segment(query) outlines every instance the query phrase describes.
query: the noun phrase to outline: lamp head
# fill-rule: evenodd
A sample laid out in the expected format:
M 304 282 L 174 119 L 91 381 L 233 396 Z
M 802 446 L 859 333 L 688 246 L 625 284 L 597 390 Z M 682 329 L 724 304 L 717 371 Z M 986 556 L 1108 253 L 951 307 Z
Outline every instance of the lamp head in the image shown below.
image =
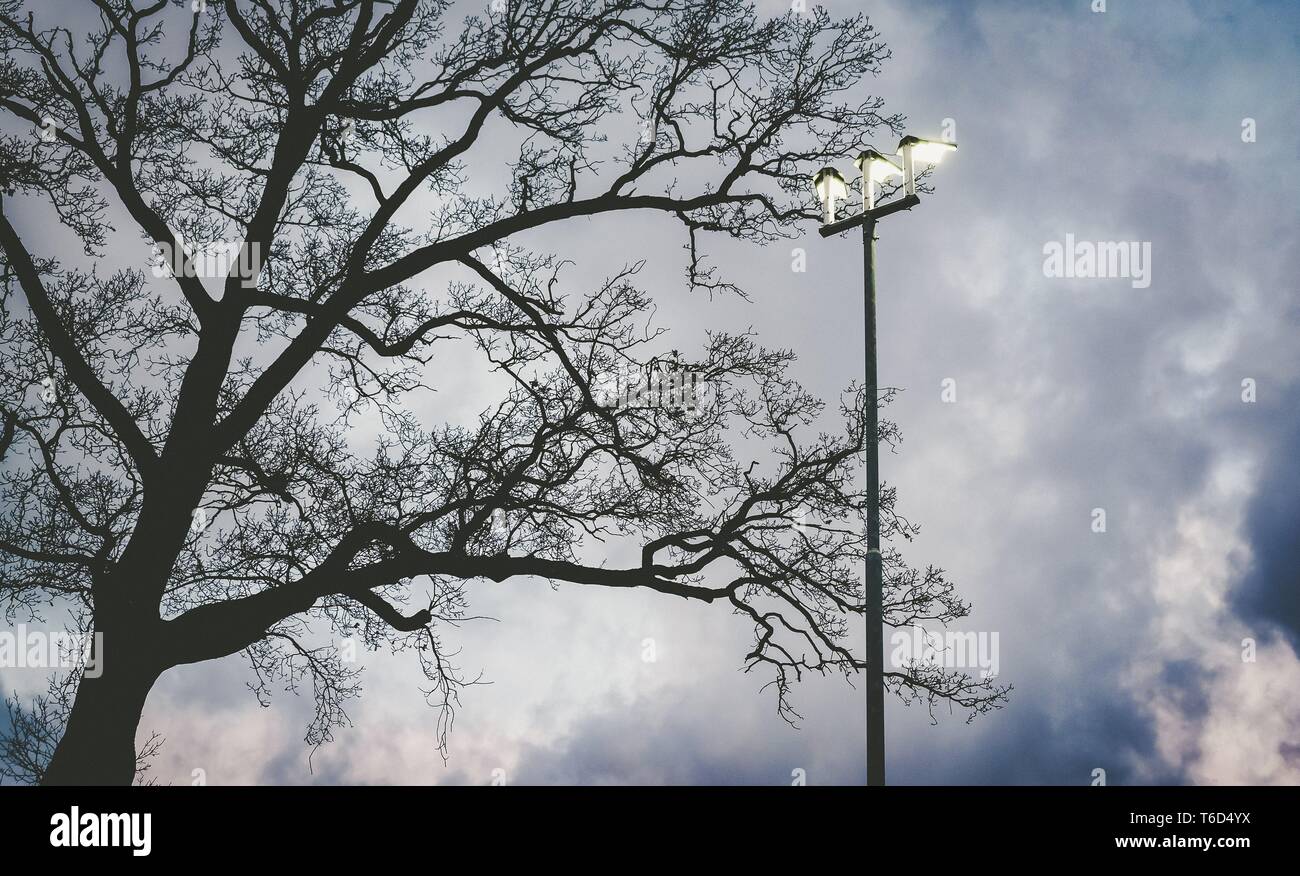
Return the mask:
M 957 149 L 956 144 L 943 141 L 936 141 L 910 136 L 906 136 L 900 141 L 896 155 L 906 156 L 910 153 L 912 160 L 932 164 L 938 163 L 947 154 Z
M 905 136 L 899 143 L 897 154 L 902 156 L 905 180 L 905 191 L 907 195 L 916 195 L 915 161 L 920 161 L 927 164 L 936 164 L 948 153 L 956 150 L 956 143 L 927 140 L 913 136 Z
M 825 223 L 834 222 L 835 200 L 845 198 L 848 193 L 848 188 L 841 174 L 835 168 L 827 166 L 819 170 L 813 177 L 813 186 L 824 212 Z
M 903 169 L 886 156 L 873 149 L 865 149 L 854 160 L 854 164 L 868 182 L 877 183 L 882 183 L 891 177 L 903 175 Z

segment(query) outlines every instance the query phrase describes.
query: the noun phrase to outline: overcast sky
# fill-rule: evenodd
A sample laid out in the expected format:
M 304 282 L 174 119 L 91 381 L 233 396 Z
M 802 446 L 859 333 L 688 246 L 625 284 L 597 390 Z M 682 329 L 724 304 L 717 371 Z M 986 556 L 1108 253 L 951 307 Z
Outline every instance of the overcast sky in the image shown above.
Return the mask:
M 881 382 L 903 390 L 887 415 L 902 427 L 903 445 L 882 460 L 883 478 L 898 486 L 902 511 L 924 527 L 907 558 L 945 568 L 975 609 L 957 628 L 999 635 L 1001 680 L 1015 686 L 1007 708 L 976 720 L 886 702 L 890 783 L 1089 783 L 1099 767 L 1111 783 L 1300 783 L 1300 404 L 1300 254 L 1297 249 L 1297 8 L 1289 2 L 1110 0 L 1099 14 L 1090 1 L 834 0 L 823 4 L 836 17 L 866 9 L 894 54 L 871 87 L 923 137 L 952 133 L 961 150 L 935 172 L 935 194 L 879 227 L 878 270 Z M 863 693 L 834 678 L 802 684 L 793 698 L 805 718 L 797 731 L 779 719 L 764 676 L 740 672 L 751 630 L 727 610 L 648 593 L 514 580 L 472 584 L 472 613 L 495 617 L 446 634 L 464 667 L 492 682 L 464 694 L 444 765 L 411 655 L 365 655 L 365 694 L 349 708 L 354 725 L 312 758 L 301 740 L 311 704 L 284 695 L 262 710 L 244 686 L 248 671 L 240 658 L 169 671 L 150 696 L 140 728 L 166 737 L 152 775 L 182 785 L 200 768 L 210 783 L 491 783 L 496 769 L 511 783 L 788 783 L 797 769 L 814 785 L 865 780 Z M 578 262 L 575 277 L 596 279 L 625 259 L 651 259 L 642 281 L 661 303 L 657 319 L 685 349 L 709 328 L 754 328 L 765 344 L 797 351 L 796 377 L 829 399 L 862 372 L 861 255 L 857 237 L 804 239 L 765 248 L 716 243 L 713 256 L 753 298 L 707 300 L 682 287 L 681 231 L 667 218 L 623 214 L 533 239 Z M 1150 243 L 1150 281 L 1045 277 L 1044 245 L 1073 240 Z M 437 399 L 445 417 L 482 407 L 473 376 Z M 806 249 L 807 272 L 791 271 L 791 248 Z M 0 670 L 5 690 L 34 686 Z M 1255 662 L 1242 661 L 1243 639 L 1255 640 Z M 1106 532 L 1093 531 L 1096 508 L 1106 511 Z M 653 638 L 657 660 L 643 661 L 644 640 Z M 759 8 L 776 14 L 789 4 L 765 0 Z M 1242 401 L 1248 378 L 1257 400 Z

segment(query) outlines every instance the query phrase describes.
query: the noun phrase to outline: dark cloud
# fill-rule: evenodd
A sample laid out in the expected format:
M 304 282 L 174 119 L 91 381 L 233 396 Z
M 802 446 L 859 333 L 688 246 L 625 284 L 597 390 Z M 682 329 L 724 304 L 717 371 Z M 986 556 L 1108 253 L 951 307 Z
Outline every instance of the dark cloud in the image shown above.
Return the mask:
M 516 783 L 593 785 L 636 784 L 789 785 L 794 769 L 803 769 L 809 784 L 860 784 L 865 781 L 861 726 L 846 725 L 830 735 L 771 723 L 745 709 L 751 732 L 735 734 L 739 722 L 706 697 L 678 690 L 659 697 L 611 705 L 583 719 L 571 732 L 548 744 L 525 746 L 515 771 Z M 1107 784 L 1186 783 L 1186 774 L 1161 763 L 1155 752 L 1155 735 L 1141 703 L 1128 694 L 1081 690 L 1078 701 L 1064 718 L 1054 717 L 1032 699 L 936 740 L 912 729 L 912 745 L 892 731 L 889 764 L 891 784 L 1021 784 L 1088 785 L 1096 768 L 1105 769 Z
M 1251 548 L 1252 560 L 1250 569 L 1232 591 L 1231 602 L 1234 611 L 1248 624 L 1281 632 L 1296 652 L 1300 654 L 1300 401 L 1300 387 L 1287 387 L 1279 392 L 1279 403 L 1262 407 L 1259 416 L 1261 423 L 1278 422 L 1277 435 L 1262 467 L 1259 490 L 1248 506 L 1245 533 Z
M 747 722 L 741 726 L 729 712 L 735 704 L 723 704 L 703 693 L 675 690 L 657 697 L 610 704 L 584 719 L 569 733 L 548 745 L 531 744 L 524 747 L 514 773 L 518 784 L 637 785 L 790 785 L 796 770 L 802 770 L 807 784 L 859 784 L 865 781 L 865 764 L 857 762 L 850 746 L 862 734 L 845 727 L 845 744 L 827 751 L 822 737 L 795 729 L 771 715 L 758 715 L 758 709 L 741 706 Z

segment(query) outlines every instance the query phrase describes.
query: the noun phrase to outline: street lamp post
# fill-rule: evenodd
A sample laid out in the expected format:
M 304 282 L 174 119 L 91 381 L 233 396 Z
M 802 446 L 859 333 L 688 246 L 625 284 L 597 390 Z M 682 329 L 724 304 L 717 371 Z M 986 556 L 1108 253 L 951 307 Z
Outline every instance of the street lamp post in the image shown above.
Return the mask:
M 897 154 L 903 157 L 902 168 L 876 150 L 866 149 L 854 161 L 862 176 L 863 211 L 846 219 L 835 221 L 835 201 L 848 193 L 841 174 L 832 167 L 822 168 L 814 177 L 814 188 L 823 207 L 825 221 L 819 230 L 823 238 L 861 225 L 864 261 L 864 309 L 866 418 L 866 487 L 868 495 L 865 618 L 866 631 L 865 676 L 867 725 L 867 785 L 885 785 L 883 665 L 884 661 L 882 556 L 880 551 L 877 340 L 874 264 L 876 223 L 885 216 L 916 206 L 921 201 L 917 195 L 914 170 L 915 162 L 937 163 L 945 153 L 957 149 L 955 144 L 907 136 L 900 142 Z M 904 177 L 905 197 L 877 207 L 875 203 L 875 186 L 899 174 Z

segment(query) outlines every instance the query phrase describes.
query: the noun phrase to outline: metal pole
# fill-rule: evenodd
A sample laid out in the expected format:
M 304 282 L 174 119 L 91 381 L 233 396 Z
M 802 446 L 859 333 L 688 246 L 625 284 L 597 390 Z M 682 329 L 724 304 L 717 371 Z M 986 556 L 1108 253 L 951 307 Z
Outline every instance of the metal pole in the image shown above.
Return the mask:
M 868 553 L 866 565 L 865 621 L 866 625 L 865 676 L 867 715 L 867 784 L 874 786 L 885 786 L 883 660 L 884 656 L 882 563 L 880 551 L 879 480 L 876 298 L 874 271 L 874 236 L 875 220 L 869 218 L 863 224 L 864 270 L 866 428 L 866 472 L 868 499 L 868 517 L 867 521 Z

